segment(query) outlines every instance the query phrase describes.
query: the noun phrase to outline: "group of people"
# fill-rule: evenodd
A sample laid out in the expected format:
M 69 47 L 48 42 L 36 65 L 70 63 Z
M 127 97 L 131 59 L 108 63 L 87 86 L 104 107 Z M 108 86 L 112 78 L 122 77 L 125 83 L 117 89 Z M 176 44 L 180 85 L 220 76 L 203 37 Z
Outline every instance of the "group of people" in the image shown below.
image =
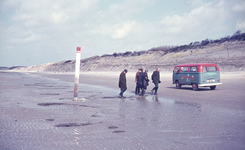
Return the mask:
M 136 72 L 135 80 L 136 84 L 135 93 L 136 95 L 140 95 L 142 96 L 144 95 L 150 80 L 148 78 L 148 70 L 145 70 L 145 72 L 143 72 L 143 69 L 139 69 L 137 73 Z M 161 83 L 160 78 L 160 68 L 157 68 L 153 73 L 151 76 L 151 78 L 155 86 L 151 91 L 152 93 L 156 95 L 157 93 L 159 83 Z M 119 79 L 119 88 L 121 89 L 120 94 L 119 92 L 120 97 L 125 98 L 123 95 L 123 94 L 127 89 L 126 81 L 126 77 L 127 69 L 126 69 L 120 74 Z

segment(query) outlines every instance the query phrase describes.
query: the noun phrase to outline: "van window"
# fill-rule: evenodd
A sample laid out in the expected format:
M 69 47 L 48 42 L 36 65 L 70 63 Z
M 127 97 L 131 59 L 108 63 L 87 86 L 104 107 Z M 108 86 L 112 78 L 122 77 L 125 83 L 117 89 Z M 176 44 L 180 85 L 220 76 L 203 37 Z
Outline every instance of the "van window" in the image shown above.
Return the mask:
M 188 67 L 181 67 L 181 72 L 188 72 Z
M 190 67 L 190 72 L 197 72 L 197 67 L 195 65 L 194 67 Z
M 218 70 L 217 69 L 216 66 L 209 66 L 211 67 L 207 67 L 207 71 L 209 72 L 213 72 Z
M 217 71 L 217 70 L 216 66 L 211 66 L 209 67 L 203 67 L 203 72 L 213 72 Z
M 207 72 L 206 67 L 203 67 L 203 72 Z
M 176 72 L 178 71 L 180 67 L 176 67 L 174 70 L 174 73 L 178 73 Z

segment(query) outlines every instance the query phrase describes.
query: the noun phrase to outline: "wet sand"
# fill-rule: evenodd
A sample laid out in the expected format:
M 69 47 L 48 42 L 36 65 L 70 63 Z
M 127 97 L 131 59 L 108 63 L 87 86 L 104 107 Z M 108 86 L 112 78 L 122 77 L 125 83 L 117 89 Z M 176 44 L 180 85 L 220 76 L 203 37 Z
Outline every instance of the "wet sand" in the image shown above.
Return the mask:
M 171 73 L 161 74 L 161 78 L 162 82 L 159 88 L 159 93 L 157 96 L 151 95 L 150 90 L 153 86 L 152 82 L 148 88 L 146 96 L 134 96 L 134 90 L 135 86 L 134 79 L 134 73 L 127 74 L 127 79 L 128 89 L 125 93 L 126 99 L 118 98 L 118 81 L 119 73 L 81 73 L 80 77 L 79 92 L 79 97 L 88 99 L 85 101 L 72 101 L 74 86 L 74 74 L 32 73 L 8 72 L 0 72 L 0 92 L 1 102 L 0 106 L 1 116 L 1 132 L 0 149 L 244 149 L 245 147 L 245 122 L 244 118 L 245 114 L 244 86 L 245 82 L 243 73 L 239 75 L 231 73 L 223 74 L 221 80 L 223 84 L 213 91 L 208 88 L 204 88 L 198 91 L 191 90 L 191 87 L 186 86 L 179 90 L 175 89 L 175 85 L 171 84 Z
M 188 101 L 192 102 L 199 101 L 206 103 L 214 103 L 222 106 L 223 104 L 226 106 L 236 101 L 241 104 L 237 106 L 229 105 L 235 109 L 244 109 L 245 103 L 244 99 L 245 95 L 243 91 L 245 88 L 245 71 L 239 72 L 221 72 L 221 79 L 222 85 L 217 86 L 216 90 L 212 91 L 209 87 L 199 88 L 199 91 L 192 91 L 192 86 L 184 86 L 179 90 L 175 88 L 175 84 L 172 84 L 172 72 L 160 72 L 161 82 L 159 85 L 158 93 L 158 97 L 170 98 L 172 99 Z M 81 72 L 80 77 L 80 84 L 98 85 L 103 87 L 107 87 L 118 91 L 112 96 L 118 95 L 119 91 L 118 84 L 119 76 L 121 72 Z M 32 72 L 31 75 L 42 77 L 46 77 L 74 83 L 74 73 L 38 73 Z M 124 95 L 127 97 L 134 95 L 135 91 L 135 73 L 131 72 L 126 74 L 127 82 L 127 90 Z M 147 95 L 152 96 L 151 89 L 153 89 L 154 85 L 152 82 L 151 77 L 152 72 L 148 72 L 148 76 L 150 80 L 149 85 L 147 88 L 146 93 Z M 80 90 L 84 89 L 83 85 L 78 87 Z M 217 99 L 214 102 L 213 98 Z

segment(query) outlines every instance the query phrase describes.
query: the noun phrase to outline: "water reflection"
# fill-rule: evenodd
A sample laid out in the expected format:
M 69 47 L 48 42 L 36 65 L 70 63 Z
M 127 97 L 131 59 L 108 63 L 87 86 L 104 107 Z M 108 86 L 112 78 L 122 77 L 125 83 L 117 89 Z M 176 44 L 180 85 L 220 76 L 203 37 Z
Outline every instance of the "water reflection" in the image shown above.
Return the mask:
M 174 103 L 179 105 L 192 107 L 201 108 L 201 105 L 197 103 L 188 102 L 180 101 L 174 101 L 176 102 Z
M 157 95 L 153 95 L 155 96 L 152 96 L 152 100 L 155 100 L 155 102 L 159 102 L 158 96 Z

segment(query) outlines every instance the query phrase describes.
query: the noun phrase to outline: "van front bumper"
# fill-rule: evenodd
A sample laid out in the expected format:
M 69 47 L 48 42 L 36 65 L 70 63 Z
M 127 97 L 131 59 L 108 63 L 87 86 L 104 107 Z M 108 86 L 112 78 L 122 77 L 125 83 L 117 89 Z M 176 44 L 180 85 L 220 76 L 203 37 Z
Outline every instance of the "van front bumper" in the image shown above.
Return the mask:
M 223 83 L 211 83 L 207 84 L 198 84 L 199 87 L 205 87 L 208 86 L 206 87 L 211 86 L 221 85 Z

